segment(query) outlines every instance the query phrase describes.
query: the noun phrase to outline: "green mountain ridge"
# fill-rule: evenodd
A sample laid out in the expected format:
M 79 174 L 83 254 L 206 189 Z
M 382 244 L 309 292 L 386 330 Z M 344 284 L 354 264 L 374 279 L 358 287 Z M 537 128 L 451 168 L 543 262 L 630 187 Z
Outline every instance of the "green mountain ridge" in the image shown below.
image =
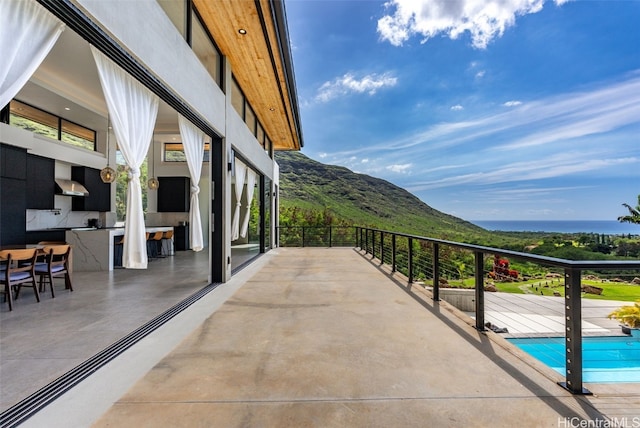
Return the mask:
M 487 236 L 490 232 L 467 221 L 434 209 L 409 192 L 385 180 L 354 172 L 344 167 L 324 164 L 311 159 L 299 152 L 276 152 L 275 158 L 280 168 L 280 206 L 284 209 L 297 208 L 303 210 L 322 212 L 330 212 L 332 216 L 341 222 L 424 236 L 460 240 L 470 242 L 481 236 Z

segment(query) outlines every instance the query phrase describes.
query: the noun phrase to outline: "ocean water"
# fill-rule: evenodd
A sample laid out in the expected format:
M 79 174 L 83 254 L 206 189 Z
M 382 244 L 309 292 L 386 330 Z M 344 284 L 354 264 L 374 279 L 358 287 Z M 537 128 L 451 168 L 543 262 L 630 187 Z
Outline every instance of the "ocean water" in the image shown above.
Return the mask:
M 539 232 L 580 233 L 591 233 L 611 235 L 640 235 L 640 225 L 607 220 L 585 221 L 586 220 L 572 221 L 563 221 L 559 220 L 551 221 L 518 220 L 482 221 L 471 221 L 471 222 L 485 229 L 495 231 Z

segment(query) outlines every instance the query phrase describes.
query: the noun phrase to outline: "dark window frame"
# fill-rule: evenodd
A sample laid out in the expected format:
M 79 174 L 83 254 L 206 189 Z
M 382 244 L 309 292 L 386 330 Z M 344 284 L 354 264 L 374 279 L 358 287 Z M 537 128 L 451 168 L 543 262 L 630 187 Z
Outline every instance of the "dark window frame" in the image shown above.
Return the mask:
M 166 156 L 167 150 L 167 146 L 176 145 L 181 145 L 183 148 L 182 150 L 168 150 L 171 152 L 180 152 L 184 153 L 184 147 L 183 142 L 162 142 L 162 157 L 161 162 L 170 163 L 172 164 L 177 163 L 187 163 L 186 159 L 184 160 L 168 160 Z M 203 163 L 206 163 L 210 162 L 211 150 L 211 143 L 205 141 L 204 148 L 204 152 Z
M 68 145 L 79 148 L 96 152 L 97 150 L 97 131 L 94 130 L 78 123 L 50 112 L 41 108 L 20 100 L 16 98 L 12 99 L 12 100 L 20 103 L 33 109 L 37 110 L 53 117 L 57 119 L 57 136 L 56 140 Z M 62 120 L 70 124 L 77 126 L 93 133 L 93 149 L 91 149 L 70 143 L 62 140 Z M 31 120 L 34 122 L 39 123 L 38 121 L 22 116 L 26 119 Z M 11 125 L 10 114 L 9 116 L 8 124 Z M 10 102 L 7 107 L 12 103 Z M 43 124 L 41 124 L 47 126 L 49 125 Z

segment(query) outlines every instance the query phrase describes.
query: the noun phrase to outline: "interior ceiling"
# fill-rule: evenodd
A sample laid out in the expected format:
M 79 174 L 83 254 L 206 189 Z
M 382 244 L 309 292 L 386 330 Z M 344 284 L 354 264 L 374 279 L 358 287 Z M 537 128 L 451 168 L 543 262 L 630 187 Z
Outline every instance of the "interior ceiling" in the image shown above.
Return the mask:
M 17 95 L 16 99 L 36 106 L 71 121 L 98 131 L 106 131 L 107 109 L 96 66 L 88 43 L 73 31 L 66 29 L 61 35 L 51 51 L 29 81 Z M 156 125 L 156 131 L 163 132 L 178 132 L 178 120 L 176 111 L 161 100 Z
M 195 0 L 195 4 L 223 55 L 229 57 L 234 75 L 274 145 L 275 150 L 295 150 L 300 148 L 299 134 L 296 130 L 294 116 L 275 29 L 268 0 L 260 0 L 264 18 L 266 34 L 263 29 L 255 1 L 219 1 Z M 16 98 L 22 101 L 39 107 L 81 125 L 98 130 L 106 129 L 107 108 L 101 88 L 98 73 L 88 43 L 68 28 L 62 34 L 50 53 Z M 178 133 L 178 120 L 176 111 L 161 100 L 155 131 L 161 133 Z M 237 31 L 242 27 L 248 34 L 242 35 Z
M 275 24 L 272 18 L 270 0 L 251 1 L 225 0 L 194 0 L 195 5 L 220 50 L 230 61 L 234 75 L 248 100 L 273 143 L 275 150 L 285 150 L 300 149 L 301 143 L 300 136 L 296 130 L 295 121 L 283 62 L 279 46 Z M 240 29 L 246 30 L 246 34 L 239 34 Z M 264 20 L 264 29 L 261 18 Z
M 61 35 L 51 51 L 29 81 L 19 92 L 15 98 L 43 109 L 66 119 L 96 130 L 104 130 L 106 126 L 107 109 L 98 78 L 96 67 L 91 56 L 88 43 L 72 31 L 66 30 Z

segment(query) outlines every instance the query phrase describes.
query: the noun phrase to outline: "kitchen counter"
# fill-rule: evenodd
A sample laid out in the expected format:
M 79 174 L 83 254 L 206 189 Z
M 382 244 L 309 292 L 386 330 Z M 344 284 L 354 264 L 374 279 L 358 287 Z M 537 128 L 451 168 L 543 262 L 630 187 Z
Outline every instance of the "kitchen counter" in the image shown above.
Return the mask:
M 114 250 L 115 246 L 114 241 L 114 237 L 124 236 L 125 232 L 125 228 L 74 228 L 76 229 L 67 230 L 65 234 L 67 243 L 71 244 L 74 249 L 74 271 L 111 271 L 114 267 Z M 145 227 L 146 231 L 151 233 L 161 231 L 163 232 L 173 230 L 172 226 L 161 226 L 157 227 Z

